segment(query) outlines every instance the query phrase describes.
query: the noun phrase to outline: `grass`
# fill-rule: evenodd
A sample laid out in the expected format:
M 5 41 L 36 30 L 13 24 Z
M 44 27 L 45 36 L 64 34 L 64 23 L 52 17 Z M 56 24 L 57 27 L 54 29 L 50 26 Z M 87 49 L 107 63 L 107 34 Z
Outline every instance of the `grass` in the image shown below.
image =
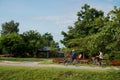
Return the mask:
M 102 71 L 98 70 L 86 70 L 76 69 L 72 69 L 56 68 L 41 68 L 25 67 L 14 67 L 16 66 L 12 67 L 2 66 L 0 68 L 0 80 L 113 80 L 117 79 L 115 80 L 120 80 L 120 71 L 112 70 L 103 70 L 105 71 L 101 70 Z

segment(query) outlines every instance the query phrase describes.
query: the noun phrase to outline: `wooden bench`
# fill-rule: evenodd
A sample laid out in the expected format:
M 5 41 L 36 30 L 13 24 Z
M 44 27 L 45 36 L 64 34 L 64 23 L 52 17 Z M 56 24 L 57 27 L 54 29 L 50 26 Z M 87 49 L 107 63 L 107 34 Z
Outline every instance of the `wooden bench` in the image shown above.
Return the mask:
M 60 63 L 64 63 L 65 59 L 66 58 L 55 58 L 54 57 L 53 62 Z

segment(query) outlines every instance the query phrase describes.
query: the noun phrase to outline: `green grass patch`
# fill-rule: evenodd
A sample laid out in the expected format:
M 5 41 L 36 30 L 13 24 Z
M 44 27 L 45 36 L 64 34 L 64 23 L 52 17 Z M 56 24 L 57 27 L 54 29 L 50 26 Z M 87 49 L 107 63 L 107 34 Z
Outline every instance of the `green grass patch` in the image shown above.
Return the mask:
M 112 70 L 86 70 L 76 69 L 72 69 L 56 68 L 41 68 L 25 67 L 11 67 L 1 66 L 0 69 L 0 80 L 113 80 L 117 79 L 115 80 L 120 80 L 120 71 Z

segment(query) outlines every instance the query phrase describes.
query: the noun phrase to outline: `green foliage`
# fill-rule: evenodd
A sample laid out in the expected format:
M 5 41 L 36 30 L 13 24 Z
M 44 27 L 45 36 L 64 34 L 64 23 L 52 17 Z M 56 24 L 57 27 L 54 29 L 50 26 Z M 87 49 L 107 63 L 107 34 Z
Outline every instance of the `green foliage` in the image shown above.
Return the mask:
M 71 50 L 71 49 L 75 49 L 87 54 L 87 55 L 91 56 L 93 55 L 97 55 L 98 51 L 103 51 L 101 52 L 106 53 L 113 52 L 113 55 L 115 51 L 120 51 L 120 46 L 119 48 L 120 42 L 120 8 L 114 7 L 114 10 L 110 11 L 107 16 L 104 16 L 104 12 L 103 11 L 99 11 L 94 8 L 90 8 L 90 6 L 86 4 L 82 7 L 82 10 L 81 10 L 77 13 L 78 19 L 75 23 L 73 27 L 68 27 L 68 31 L 66 34 L 63 30 L 62 33 L 63 37 L 64 35 L 64 39 L 60 41 L 65 45 L 65 46 Z
M 84 70 L 78 69 L 80 70 L 74 69 L 75 70 L 70 69 L 56 68 L 38 68 L 22 67 L 2 67 L 4 66 L 0 67 L 0 79 L 3 80 L 112 80 L 117 79 L 115 80 L 120 80 L 119 78 L 120 74 L 120 71 L 111 70 L 107 71 L 109 70 L 102 71 L 98 70 Z M 12 76 L 11 74 L 12 72 Z
M 14 54 L 14 56 L 19 57 L 36 57 L 36 52 L 39 51 L 37 50 L 45 47 L 49 47 L 53 52 L 59 50 L 59 45 L 58 43 L 54 41 L 53 37 L 50 33 L 46 33 L 42 35 L 38 32 L 33 30 L 27 31 L 22 34 L 20 34 L 16 33 L 20 30 L 18 29 L 19 23 L 14 23 L 14 21 L 10 21 L 10 22 L 3 23 L 2 25 L 2 29 L 0 39 L 0 53 L 6 54 L 4 53 L 10 54 Z
M 24 42 L 22 38 L 19 34 L 15 33 L 13 33 L 5 35 L 0 38 L 0 44 L 2 47 L 3 53 L 6 52 L 4 53 L 8 53 L 16 55 L 16 53 L 22 53 L 24 46 Z
M 51 33 L 46 33 L 42 35 L 43 42 L 44 46 L 50 47 L 51 50 L 56 52 L 57 51 L 59 50 L 59 44 L 58 43 L 54 41 L 53 36 L 52 37 Z
M 13 20 L 12 20 L 9 22 L 3 23 L 2 25 L 2 29 L 1 33 L 2 35 L 7 34 L 9 34 L 15 32 L 17 33 L 19 30 L 18 28 L 19 24 L 17 21 L 15 24 Z
M 43 40 L 45 43 L 44 44 L 49 47 L 50 47 L 50 44 L 52 40 L 53 42 L 53 37 L 50 33 L 47 33 L 43 34 L 42 38 L 43 36 Z
M 82 10 L 77 13 L 78 19 L 75 23 L 73 27 L 72 27 L 67 28 L 69 29 L 68 33 L 66 33 L 62 31 L 62 35 L 64 35 L 64 39 L 60 41 L 67 47 L 70 45 L 66 44 L 72 39 L 80 39 L 88 36 L 93 34 L 97 34 L 96 33 L 101 31 L 101 27 L 102 29 L 104 22 L 103 24 L 104 20 L 104 15 L 102 14 L 105 14 L 101 11 L 99 11 L 93 8 L 90 8 L 90 6 L 86 4 L 82 7 Z
M 26 51 L 30 54 L 29 55 L 33 57 L 33 56 L 36 57 L 36 53 L 38 49 L 46 47 L 48 47 L 53 51 L 57 51 L 59 48 L 58 43 L 57 43 L 53 40 L 53 36 L 49 33 L 46 33 L 42 35 L 38 32 L 33 30 L 29 30 L 31 31 L 24 32 L 22 36 L 24 40 L 26 43 L 25 42 L 26 47 Z
M 26 48 L 26 52 L 28 52 L 30 56 L 33 56 L 31 57 L 36 56 L 35 54 L 39 48 L 43 47 L 42 46 L 41 43 L 42 45 L 41 36 L 39 33 L 39 32 L 33 30 L 29 30 L 31 31 L 24 32 L 22 36 L 25 42 Z

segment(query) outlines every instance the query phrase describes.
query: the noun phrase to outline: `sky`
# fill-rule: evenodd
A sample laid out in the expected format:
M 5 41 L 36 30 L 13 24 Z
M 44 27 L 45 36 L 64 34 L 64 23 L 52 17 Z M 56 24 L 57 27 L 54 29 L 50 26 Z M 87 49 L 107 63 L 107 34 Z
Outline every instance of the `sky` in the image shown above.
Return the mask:
M 94 8 L 98 9 L 96 10 L 101 10 L 105 12 L 106 15 L 110 10 L 112 10 L 114 5 L 120 7 L 120 0 L 0 0 L 0 31 L 1 29 L 1 25 L 6 22 L 8 22 L 12 20 L 14 20 L 14 22 L 18 22 L 20 23 L 19 28 L 19 33 L 21 34 L 24 32 L 31 30 L 35 30 L 39 32 L 41 34 L 43 34 L 47 32 L 52 34 L 55 41 L 61 43 L 59 41 L 63 39 L 63 36 L 61 35 L 61 31 L 63 31 L 67 32 L 68 30 L 68 26 L 73 26 L 75 21 L 77 20 L 77 15 L 76 17 L 77 12 L 81 10 L 81 7 L 85 4 L 87 4 Z M 64 47 L 62 46 L 64 45 L 60 44 L 60 47 Z

